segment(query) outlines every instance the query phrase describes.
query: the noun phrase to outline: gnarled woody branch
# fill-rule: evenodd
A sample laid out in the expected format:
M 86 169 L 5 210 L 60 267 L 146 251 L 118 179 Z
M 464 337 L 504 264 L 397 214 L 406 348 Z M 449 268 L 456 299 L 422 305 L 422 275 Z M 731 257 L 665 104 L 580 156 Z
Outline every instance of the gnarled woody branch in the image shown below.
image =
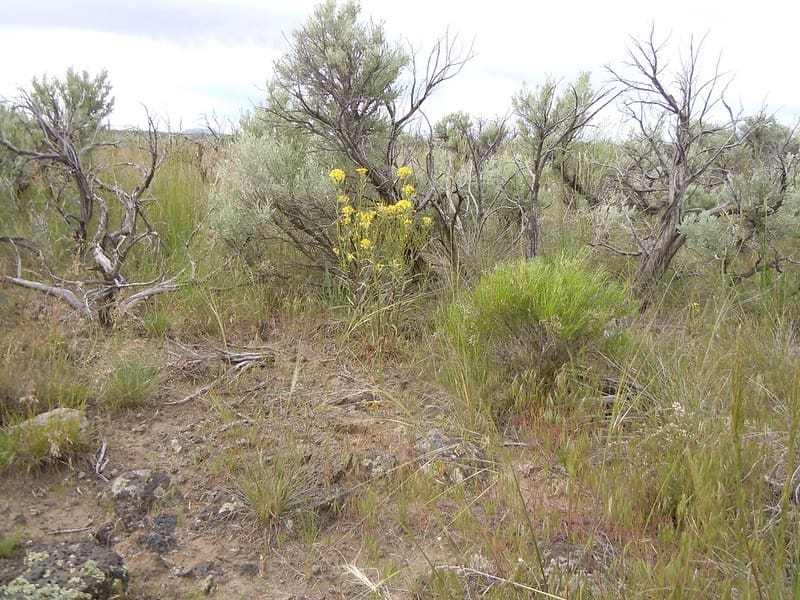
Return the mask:
M 103 128 L 99 120 L 110 113 L 113 100 L 109 98 L 110 88 L 103 74 L 94 79 L 69 71 L 65 81 L 53 80 L 34 81 L 32 91 L 21 91 L 16 103 L 9 108 L 20 117 L 19 121 L 42 137 L 39 146 L 34 148 L 20 147 L 8 139 L 5 132 L 0 129 L 0 145 L 12 153 L 64 174 L 72 183 L 76 194 L 71 205 L 54 207 L 68 226 L 72 235 L 75 255 L 81 257 L 85 271 L 98 273 L 100 277 L 87 277 L 73 281 L 54 275 L 53 270 L 34 242 L 23 238 L 3 236 L 0 240 L 11 247 L 16 265 L 15 275 L 2 275 L 2 281 L 61 299 L 81 316 L 89 320 L 98 319 L 105 325 L 111 325 L 115 308 L 129 309 L 145 299 L 180 287 L 177 276 L 168 279 L 163 276 L 147 284 L 128 283 L 123 274 L 125 261 L 131 251 L 146 240 L 159 240 L 144 212 L 145 196 L 164 157 L 159 147 L 159 136 L 154 119 L 148 113 L 145 137 L 146 164 L 139 168 L 141 179 L 131 191 L 103 180 L 91 160 L 91 153 L 101 147 L 117 146 L 119 141 L 103 141 Z M 34 255 L 33 264 L 27 266 L 24 273 L 20 247 Z M 118 303 L 121 290 L 143 286 L 147 286 Z

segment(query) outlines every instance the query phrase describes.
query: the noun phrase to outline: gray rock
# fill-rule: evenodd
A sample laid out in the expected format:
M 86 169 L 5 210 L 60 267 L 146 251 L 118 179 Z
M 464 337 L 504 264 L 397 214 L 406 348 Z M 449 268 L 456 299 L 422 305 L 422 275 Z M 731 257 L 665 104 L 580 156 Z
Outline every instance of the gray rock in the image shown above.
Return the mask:
M 17 427 L 22 429 L 26 428 L 46 426 L 55 421 L 59 421 L 63 422 L 76 420 L 80 422 L 81 429 L 84 430 L 88 429 L 89 423 L 83 410 L 67 408 L 58 408 L 39 414 L 17 425 Z
M 414 446 L 425 471 L 436 479 L 443 479 L 450 483 L 460 483 L 464 481 L 473 479 L 486 480 L 490 474 L 492 465 L 480 448 L 471 443 L 461 439 L 447 436 L 437 429 L 433 428 L 424 435 L 419 437 Z
M 397 460 L 395 456 L 391 455 L 386 455 L 378 453 L 372 453 L 360 459 L 361 465 L 367 472 L 370 478 L 375 478 L 387 475 L 390 472 L 397 467 Z
M 115 512 L 122 522 L 126 530 L 130 532 L 142 525 L 144 517 L 156 502 L 164 500 L 172 493 L 171 481 L 168 475 L 161 471 L 152 471 L 148 469 L 143 469 L 124 473 L 112 480 L 106 495 L 113 503 Z
M 17 600 L 29 599 L 50 600 L 102 600 L 121 596 L 127 589 L 129 575 L 119 554 L 92 541 L 63 541 L 50 544 L 34 544 L 18 555 L 12 558 L 0 560 L 0 599 Z
M 260 571 L 259 565 L 256 563 L 250 562 L 246 562 L 235 565 L 236 571 L 240 574 L 246 576 L 254 577 L 258 575 Z M 316 569 L 320 568 L 315 565 Z M 312 572 L 313 574 L 313 567 Z

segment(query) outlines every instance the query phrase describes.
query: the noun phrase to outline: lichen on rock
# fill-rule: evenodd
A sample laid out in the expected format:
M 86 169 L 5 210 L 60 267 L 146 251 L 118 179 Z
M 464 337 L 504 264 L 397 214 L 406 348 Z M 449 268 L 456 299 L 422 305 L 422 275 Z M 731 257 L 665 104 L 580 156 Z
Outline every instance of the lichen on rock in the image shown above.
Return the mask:
M 90 541 L 63 541 L 50 544 L 34 544 L 22 555 L 0 560 L 0 600 L 106 600 L 123 593 L 127 588 L 129 575 L 119 554 Z

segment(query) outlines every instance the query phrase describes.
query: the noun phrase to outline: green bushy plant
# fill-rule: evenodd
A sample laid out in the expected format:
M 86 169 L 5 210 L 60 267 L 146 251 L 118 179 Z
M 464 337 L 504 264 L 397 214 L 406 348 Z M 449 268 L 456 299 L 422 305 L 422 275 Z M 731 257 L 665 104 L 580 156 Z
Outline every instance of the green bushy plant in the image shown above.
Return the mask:
M 530 261 L 516 261 L 502 264 L 480 280 L 471 291 L 456 298 L 445 307 L 439 320 L 439 328 L 456 369 L 451 374 L 458 389 L 495 414 L 500 414 L 515 404 L 533 402 L 552 391 L 557 376 L 568 366 L 575 365 L 588 350 L 605 345 L 611 321 L 632 311 L 632 306 L 624 286 L 611 280 L 603 269 L 590 267 L 585 255 L 571 256 L 563 254 L 555 258 Z

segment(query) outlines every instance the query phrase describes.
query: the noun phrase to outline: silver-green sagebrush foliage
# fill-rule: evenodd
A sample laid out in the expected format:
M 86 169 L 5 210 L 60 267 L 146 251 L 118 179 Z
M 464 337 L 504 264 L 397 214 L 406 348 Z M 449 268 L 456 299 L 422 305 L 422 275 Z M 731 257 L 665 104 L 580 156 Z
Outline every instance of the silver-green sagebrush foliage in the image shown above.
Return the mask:
M 219 216 L 217 229 L 224 242 L 251 263 L 263 263 L 276 239 L 291 245 L 301 256 L 306 265 L 322 272 L 336 271 L 340 262 L 334 249 L 338 248 L 336 196 L 342 194 L 356 195 L 366 203 L 392 205 L 406 198 L 403 187 L 409 184 L 397 175 L 398 169 L 408 165 L 413 124 L 425 102 L 440 85 L 457 74 L 471 54 L 460 58 L 452 41 L 445 37 L 435 43 L 425 70 L 414 64 L 416 59 L 399 44 L 388 40 L 382 25 L 361 18 L 359 4 L 327 2 L 318 6 L 307 22 L 292 34 L 288 51 L 277 61 L 264 103 L 248 121 L 245 133 L 236 143 L 221 173 L 236 176 L 237 186 L 222 183 L 217 190 Z M 350 179 L 336 190 L 326 179 L 331 168 L 364 175 Z M 358 183 L 358 189 L 349 187 L 351 181 Z
M 272 248 L 279 241 L 290 243 L 315 264 L 324 264 L 324 255 L 333 256 L 330 252 L 334 244 L 328 231 L 336 216 L 336 205 L 332 200 L 333 190 L 325 174 L 328 170 L 317 162 L 320 158 L 311 155 L 302 140 L 279 139 L 246 131 L 233 142 L 219 170 L 217 182 L 212 193 L 216 210 L 212 224 L 216 235 L 228 249 L 253 268 L 267 269 Z

